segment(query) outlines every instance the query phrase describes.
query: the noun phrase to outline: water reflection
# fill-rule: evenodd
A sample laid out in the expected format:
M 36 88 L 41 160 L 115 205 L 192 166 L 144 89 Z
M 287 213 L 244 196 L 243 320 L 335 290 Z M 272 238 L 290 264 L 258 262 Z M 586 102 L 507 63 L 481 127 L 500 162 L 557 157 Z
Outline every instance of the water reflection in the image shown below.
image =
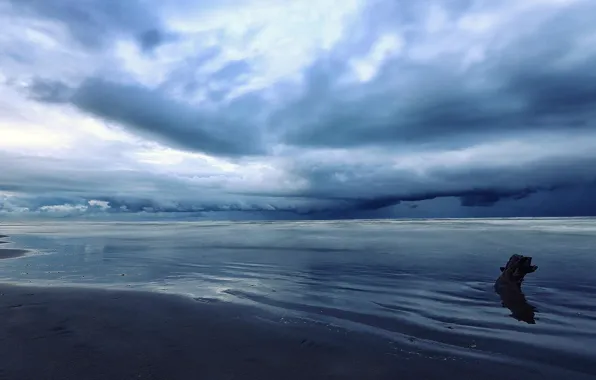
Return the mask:
M 511 317 L 529 324 L 536 324 L 535 315 L 537 311 L 536 307 L 527 302 L 526 298 L 521 288 L 515 285 L 510 286 L 496 286 L 495 289 L 497 293 L 500 297 L 502 306 L 510 310 L 512 314 Z
M 535 324 L 535 318 L 536 308 L 532 305 L 528 303 L 521 288 L 525 276 L 536 271 L 538 267 L 532 264 L 532 257 L 517 254 L 513 254 L 510 258 L 505 267 L 501 267 L 501 274 L 495 284 L 495 290 L 500 297 L 502 302 L 502 306 L 507 308 L 512 312 L 511 316 L 516 319 L 531 324 Z

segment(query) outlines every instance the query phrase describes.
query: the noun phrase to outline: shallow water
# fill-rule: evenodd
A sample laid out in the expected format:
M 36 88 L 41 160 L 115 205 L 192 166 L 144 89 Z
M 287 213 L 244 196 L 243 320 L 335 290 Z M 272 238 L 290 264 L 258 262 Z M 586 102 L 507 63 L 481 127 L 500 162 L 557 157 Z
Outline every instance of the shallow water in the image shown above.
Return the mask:
M 373 333 L 385 338 L 408 341 L 414 349 L 430 348 L 453 354 L 472 353 L 484 357 L 521 359 L 528 366 L 547 364 L 596 375 L 596 253 L 596 219 L 489 219 L 483 220 L 379 221 L 235 223 L 220 222 L 172 223 L 133 223 L 47 222 L 0 225 L 0 233 L 8 235 L 0 249 L 28 248 L 33 251 L 24 257 L 0 261 L 0 281 L 36 285 L 72 285 L 143 289 L 253 304 L 273 311 L 281 316 L 306 318 Z M 535 325 L 514 319 L 492 288 L 500 268 L 514 252 L 532 256 L 539 271 L 528 276 L 523 286 L 528 303 L 535 307 Z

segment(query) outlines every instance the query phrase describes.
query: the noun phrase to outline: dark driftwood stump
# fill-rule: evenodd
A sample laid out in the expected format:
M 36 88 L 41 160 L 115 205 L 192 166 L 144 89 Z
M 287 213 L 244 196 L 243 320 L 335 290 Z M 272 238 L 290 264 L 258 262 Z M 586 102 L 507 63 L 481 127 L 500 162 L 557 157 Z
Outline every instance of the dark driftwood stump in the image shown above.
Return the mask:
M 521 289 L 522 282 L 527 274 L 535 272 L 538 266 L 532 265 L 532 258 L 527 256 L 519 255 L 516 254 L 511 256 L 505 267 L 501 267 L 501 274 L 496 281 L 495 286 L 495 290 L 500 297 L 503 306 L 507 308 L 512 312 L 511 316 L 516 319 L 531 324 L 535 324 L 535 316 L 536 308 L 528 303 Z

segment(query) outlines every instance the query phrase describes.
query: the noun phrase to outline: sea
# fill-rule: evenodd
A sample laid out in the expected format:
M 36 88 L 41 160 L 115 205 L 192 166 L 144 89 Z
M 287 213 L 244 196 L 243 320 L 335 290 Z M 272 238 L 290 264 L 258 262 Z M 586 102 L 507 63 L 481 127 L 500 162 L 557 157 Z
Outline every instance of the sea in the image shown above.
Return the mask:
M 0 224 L 0 234 L 8 236 L 0 248 L 20 248 L 30 250 L 24 257 L 0 261 L 0 282 L 25 285 L 93 287 L 142 290 L 186 295 L 200 299 L 215 299 L 262 308 L 282 316 L 302 317 L 392 339 L 407 339 L 414 344 L 446 353 L 472 352 L 481 357 L 508 357 L 530 365 L 547 364 L 596 376 L 596 218 L 571 218 L 567 219 L 476 219 L 226 222 L 110 222 L 68 221 L 4 222 Z M 531 256 L 538 270 L 528 275 L 522 286 L 523 296 L 514 307 L 495 292 L 494 283 L 511 254 Z

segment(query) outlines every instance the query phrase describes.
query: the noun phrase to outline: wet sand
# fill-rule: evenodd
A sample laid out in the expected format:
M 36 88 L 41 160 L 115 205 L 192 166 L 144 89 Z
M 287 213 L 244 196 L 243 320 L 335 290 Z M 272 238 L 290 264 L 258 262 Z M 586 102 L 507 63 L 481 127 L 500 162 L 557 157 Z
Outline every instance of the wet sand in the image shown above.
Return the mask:
M 422 352 L 407 344 L 298 319 L 287 319 L 252 308 L 219 301 L 145 292 L 59 288 L 43 288 L 0 285 L 0 358 L 0 379 L 169 379 L 367 379 L 457 379 L 464 378 L 503 379 L 545 379 L 563 375 L 576 379 L 591 378 L 581 374 L 562 371 L 550 372 L 548 368 L 520 368 L 513 364 L 493 362 L 471 357 L 450 357 Z

